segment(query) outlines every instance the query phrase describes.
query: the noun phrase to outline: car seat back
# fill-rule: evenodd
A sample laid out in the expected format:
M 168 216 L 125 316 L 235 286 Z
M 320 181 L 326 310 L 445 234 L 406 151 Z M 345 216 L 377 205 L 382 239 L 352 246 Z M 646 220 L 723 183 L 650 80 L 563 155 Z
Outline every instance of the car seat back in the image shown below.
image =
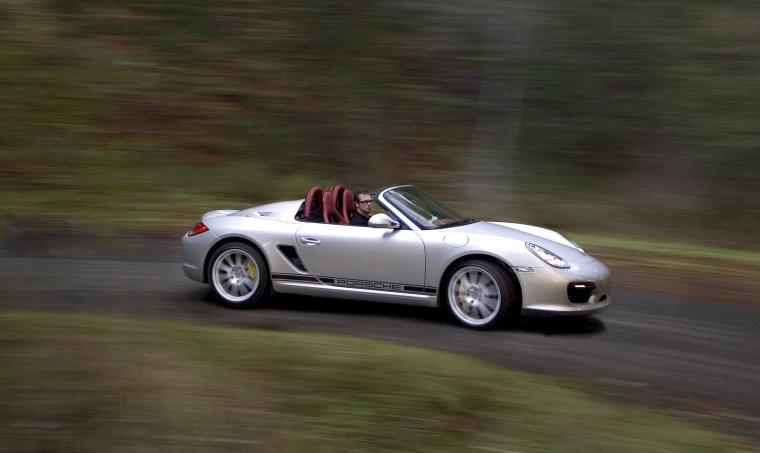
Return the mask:
M 354 202 L 354 197 L 353 193 L 349 190 L 344 190 L 342 197 L 342 201 L 340 204 L 341 211 L 344 218 L 349 224 L 352 216 L 356 209 Z
M 337 185 L 326 188 L 318 186 L 313 187 L 308 191 L 303 208 L 304 210 L 303 217 L 299 217 L 299 220 L 349 225 L 352 213 L 356 210 L 353 198 L 353 193 L 343 185 Z
M 317 221 L 319 222 L 324 221 L 324 190 L 320 187 L 316 186 L 311 188 L 307 194 L 305 201 L 305 219 L 308 221 Z
M 335 193 L 331 191 L 326 191 L 324 194 L 323 210 L 325 223 L 334 223 L 347 225 L 349 222 L 349 218 L 344 217 L 343 213 L 338 209 L 338 205 Z M 342 197 L 341 199 L 341 205 L 342 203 Z

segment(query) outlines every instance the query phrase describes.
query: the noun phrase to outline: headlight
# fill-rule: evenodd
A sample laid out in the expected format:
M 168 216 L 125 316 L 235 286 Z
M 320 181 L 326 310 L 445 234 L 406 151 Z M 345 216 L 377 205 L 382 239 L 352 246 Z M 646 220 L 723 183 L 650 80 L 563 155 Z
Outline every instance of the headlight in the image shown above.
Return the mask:
M 537 245 L 530 243 L 526 243 L 526 247 L 535 255 L 540 259 L 551 266 L 558 268 L 566 269 L 571 266 L 563 259 L 557 255 Z

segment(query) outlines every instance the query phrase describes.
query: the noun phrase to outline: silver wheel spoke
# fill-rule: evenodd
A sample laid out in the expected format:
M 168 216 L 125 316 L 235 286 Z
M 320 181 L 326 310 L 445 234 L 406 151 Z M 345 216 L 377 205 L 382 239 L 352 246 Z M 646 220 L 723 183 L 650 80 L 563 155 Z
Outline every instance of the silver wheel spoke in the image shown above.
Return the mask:
M 478 313 L 480 318 L 483 319 L 488 318 L 492 313 L 493 315 L 493 309 L 485 304 L 480 304 L 477 308 Z
M 258 267 L 255 260 L 242 250 L 231 249 L 219 255 L 214 264 L 212 270 L 212 278 L 215 286 L 222 297 L 226 300 L 233 303 L 244 302 L 257 290 L 259 284 Z
M 499 313 L 502 302 L 501 292 L 496 279 L 489 271 L 481 267 L 472 265 L 461 268 L 453 275 L 449 283 L 448 290 L 449 303 L 456 317 L 466 324 L 473 326 L 485 326 Z

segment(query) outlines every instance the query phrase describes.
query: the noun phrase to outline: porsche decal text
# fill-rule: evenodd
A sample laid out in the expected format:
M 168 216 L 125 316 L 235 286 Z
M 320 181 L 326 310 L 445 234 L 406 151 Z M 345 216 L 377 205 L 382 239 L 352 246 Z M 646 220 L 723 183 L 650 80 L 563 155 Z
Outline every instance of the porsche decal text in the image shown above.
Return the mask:
M 383 290 L 402 291 L 404 285 L 385 282 L 378 282 L 359 280 L 350 279 L 336 278 L 334 283 L 338 286 L 357 288 Z

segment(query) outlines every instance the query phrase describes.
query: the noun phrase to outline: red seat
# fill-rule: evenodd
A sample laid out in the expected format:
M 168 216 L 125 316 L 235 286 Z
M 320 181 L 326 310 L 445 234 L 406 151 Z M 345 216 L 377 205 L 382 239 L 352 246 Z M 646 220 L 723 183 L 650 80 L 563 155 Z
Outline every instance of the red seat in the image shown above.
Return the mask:
M 354 203 L 354 197 L 353 193 L 349 190 L 344 190 L 343 194 L 341 206 L 341 211 L 344 218 L 349 225 L 352 214 L 357 210 Z
M 324 219 L 325 223 L 336 223 L 346 225 L 349 223 L 349 218 L 344 217 L 343 213 L 338 210 L 334 192 L 324 192 L 323 207 Z
M 350 223 L 351 214 L 355 211 L 355 206 L 353 200 L 353 193 L 342 185 L 337 185 L 332 187 L 324 188 L 317 186 L 311 188 L 307 194 L 304 204 L 304 216 L 307 221 L 339 224 L 346 225 Z
M 311 188 L 307 194 L 305 202 L 305 219 L 308 221 L 321 221 L 324 210 L 324 190 L 320 187 L 316 186 Z
M 336 200 L 341 200 L 342 194 L 346 189 L 345 185 L 340 184 L 333 187 L 331 187 L 325 190 L 325 192 L 330 192 L 334 194 Z

